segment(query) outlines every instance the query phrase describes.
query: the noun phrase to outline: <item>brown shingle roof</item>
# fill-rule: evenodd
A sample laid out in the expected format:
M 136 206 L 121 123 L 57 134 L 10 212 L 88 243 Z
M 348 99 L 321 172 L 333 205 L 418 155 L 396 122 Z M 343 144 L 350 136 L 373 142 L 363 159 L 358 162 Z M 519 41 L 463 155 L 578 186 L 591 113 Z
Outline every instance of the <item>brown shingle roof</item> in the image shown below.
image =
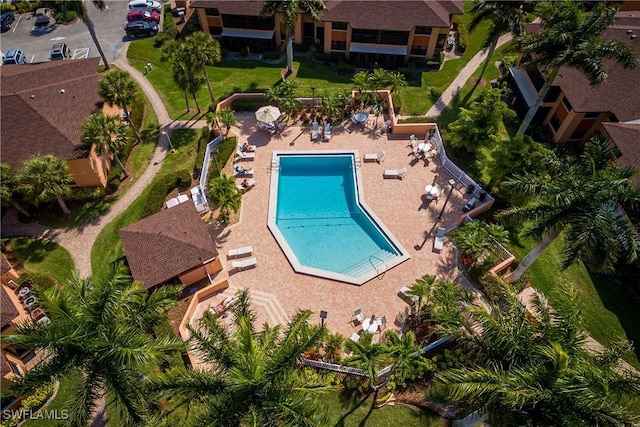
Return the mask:
M 248 0 L 223 1 L 209 0 L 193 0 L 189 3 L 191 8 L 217 8 L 220 14 L 241 15 L 258 16 L 264 4 L 262 1 Z
M 167 209 L 126 227 L 119 231 L 120 236 L 133 278 L 144 283 L 146 289 L 167 281 L 191 269 L 216 256 L 217 252 L 214 242 L 191 201 L 190 200 L 177 206 Z
M 97 93 L 97 83 L 101 76 L 96 71 L 100 58 L 91 58 L 82 60 L 62 61 L 55 61 L 34 64 L 12 65 L 0 67 L 0 87 L 2 108 L 0 114 L 2 129 L 2 161 L 17 169 L 22 166 L 23 161 L 35 154 L 52 154 L 66 160 L 87 157 L 88 151 L 82 148 L 80 141 L 82 131 L 80 125 L 85 122 L 88 116 L 102 106 L 103 102 Z M 63 88 L 65 93 L 60 93 Z
M 0 285 L 0 326 L 3 328 L 19 315 L 19 311 L 15 306 L 13 301 L 10 298 L 4 285 Z
M 321 21 L 328 21 L 349 22 L 353 28 L 366 29 L 381 29 L 386 30 L 409 31 L 416 26 L 449 27 L 451 14 L 463 14 L 463 1 L 455 0 L 436 1 L 430 0 L 417 0 L 409 1 L 397 0 L 357 1 L 345 0 L 343 1 L 326 1 L 327 11 L 321 15 Z
M 636 188 L 640 188 L 640 124 L 622 123 L 603 123 L 604 128 L 620 151 L 622 155 L 617 160 L 620 165 L 634 168 L 636 172 L 631 181 Z
M 5 355 L 4 352 L 0 351 L 0 377 L 4 378 L 8 373 L 12 372 Z
M 3 274 L 7 272 L 13 268 L 11 264 L 8 260 L 4 253 L 1 253 L 0 260 L 0 265 L 1 269 L 0 270 L 0 274 Z

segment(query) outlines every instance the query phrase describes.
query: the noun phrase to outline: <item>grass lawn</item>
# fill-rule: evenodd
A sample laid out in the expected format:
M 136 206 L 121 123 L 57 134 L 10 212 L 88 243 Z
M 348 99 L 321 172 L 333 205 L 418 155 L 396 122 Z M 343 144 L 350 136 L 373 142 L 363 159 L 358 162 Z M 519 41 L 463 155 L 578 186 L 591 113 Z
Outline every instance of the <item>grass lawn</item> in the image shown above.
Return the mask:
M 143 192 L 124 212 L 102 230 L 95 242 L 91 252 L 92 268 L 93 275 L 99 278 L 105 276 L 112 262 L 122 257 L 124 253 L 119 237 L 118 230 L 141 219 L 152 183 Z M 161 169 L 153 180 L 159 180 L 160 177 L 182 169 L 194 170 L 194 159 L 199 158 L 198 151 L 204 149 L 205 145 L 198 145 L 199 129 L 183 129 L 172 132 L 171 138 L 173 145 L 178 152 L 169 154 L 162 163 Z
M 62 410 L 65 409 L 69 410 L 70 406 L 66 404 L 74 401 L 74 395 L 72 391 L 80 382 L 80 372 L 76 373 L 73 373 L 61 379 L 58 392 L 55 397 L 47 407 L 42 409 L 42 411 L 57 411 L 58 415 L 62 416 Z M 28 427 L 44 427 L 63 426 L 68 424 L 66 420 L 58 420 L 56 421 L 48 419 L 28 419 L 21 426 Z M 38 414 L 34 412 L 34 418 Z
M 68 251 L 61 246 L 55 243 L 46 240 L 34 238 L 11 238 L 6 241 L 11 247 L 12 254 L 23 266 L 28 272 L 39 273 L 51 276 L 59 283 L 65 283 L 72 277 L 71 272 L 75 267 L 72 259 Z
M 329 407 L 329 425 L 343 427 L 356 426 L 379 427 L 396 426 L 409 427 L 413 426 L 420 427 L 442 427 L 446 425 L 445 420 L 434 413 L 414 409 L 408 406 L 397 404 L 393 406 L 387 405 L 378 409 L 372 408 L 373 400 L 364 400 L 355 399 L 339 393 L 331 393 L 323 397 L 322 401 Z

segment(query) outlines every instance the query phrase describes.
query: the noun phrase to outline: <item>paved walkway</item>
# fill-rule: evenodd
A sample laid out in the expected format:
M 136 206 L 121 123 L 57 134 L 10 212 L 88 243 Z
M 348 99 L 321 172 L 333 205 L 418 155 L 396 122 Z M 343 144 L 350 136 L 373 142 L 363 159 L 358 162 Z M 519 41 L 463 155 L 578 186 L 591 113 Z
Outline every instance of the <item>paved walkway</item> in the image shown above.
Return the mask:
M 202 127 L 206 126 L 206 121 L 172 121 L 158 93 L 144 76 L 127 62 L 126 57 L 129 44 L 123 46 L 118 58 L 113 64 L 118 67 L 129 72 L 132 77 L 139 85 L 145 94 L 156 114 L 161 132 L 157 147 L 144 173 L 132 184 L 128 190 L 116 203 L 97 219 L 83 226 L 73 229 L 61 229 L 51 228 L 35 223 L 22 223 L 18 221 L 16 209 L 10 208 L 2 220 L 2 237 L 21 236 L 29 236 L 45 238 L 59 244 L 69 251 L 75 266 L 83 278 L 92 275 L 91 264 L 91 249 L 97 237 L 103 228 L 123 212 L 142 192 L 152 181 L 155 175 L 160 169 L 162 161 L 167 153 L 168 139 L 162 133 L 163 129 L 169 132 L 174 129 L 181 128 Z
M 451 102 L 461 89 L 486 59 L 488 53 L 488 49 L 484 49 L 476 54 L 459 73 L 459 74 L 431 108 L 425 115 L 427 117 L 434 118 L 438 118 L 442 112 Z M 512 39 L 511 32 L 499 37 L 496 49 Z

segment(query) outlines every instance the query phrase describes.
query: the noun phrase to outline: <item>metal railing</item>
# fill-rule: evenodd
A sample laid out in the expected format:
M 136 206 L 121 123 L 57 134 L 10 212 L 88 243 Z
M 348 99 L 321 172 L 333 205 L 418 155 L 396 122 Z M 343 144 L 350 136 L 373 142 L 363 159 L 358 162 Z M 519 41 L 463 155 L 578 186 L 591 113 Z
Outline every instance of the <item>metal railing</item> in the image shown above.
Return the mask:
M 216 148 L 224 139 L 222 135 L 220 135 L 208 143 L 206 147 L 200 176 L 198 186 L 200 187 L 200 191 L 204 196 L 204 204 L 206 204 L 207 211 L 208 209 L 209 211 L 207 195 L 209 168 L 211 160 L 211 157 L 216 149 Z

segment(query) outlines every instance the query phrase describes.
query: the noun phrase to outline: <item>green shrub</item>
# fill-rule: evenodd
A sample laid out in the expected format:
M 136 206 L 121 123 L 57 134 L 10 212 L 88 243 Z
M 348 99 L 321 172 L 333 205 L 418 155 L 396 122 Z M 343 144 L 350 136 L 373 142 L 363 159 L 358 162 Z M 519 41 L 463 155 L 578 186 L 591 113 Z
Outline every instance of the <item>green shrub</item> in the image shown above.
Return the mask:
M 20 284 L 28 282 L 32 287 L 36 287 L 41 290 L 45 290 L 52 287 L 56 285 L 56 283 L 54 279 L 48 275 L 42 273 L 30 272 L 25 272 L 19 277 L 18 282 Z
M 341 61 L 339 61 L 337 65 L 337 69 L 338 73 L 351 73 L 355 72 L 355 65 Z
M 274 50 L 276 51 L 269 51 L 264 53 L 264 58 L 267 59 L 275 60 L 280 58 L 281 56 L 281 52 L 278 50 Z
M 105 196 L 106 192 L 104 188 L 100 187 L 88 187 L 86 188 L 77 188 L 73 189 L 69 196 L 65 197 L 67 201 L 80 201 L 97 200 L 101 199 Z
M 222 59 L 223 59 L 227 58 L 230 54 L 230 51 L 227 49 L 221 49 L 221 55 Z
M 25 0 L 16 4 L 16 12 L 20 14 L 25 13 L 31 12 L 36 8 L 36 4 L 26 0 Z
M 314 57 L 317 61 L 332 62 L 336 62 L 336 63 L 341 60 L 339 59 L 344 59 L 344 56 L 337 54 L 328 53 L 320 52 L 316 51 L 318 52 L 315 52 Z
M 396 90 L 396 93 L 392 93 L 392 100 L 394 105 L 394 109 L 396 112 L 397 115 L 401 110 L 402 104 L 400 95 L 398 94 Z
M 464 52 L 466 50 L 468 43 L 468 37 L 466 29 L 463 23 L 459 23 L 461 24 L 458 24 L 457 33 L 458 36 L 457 41 L 457 48 L 460 52 Z
M 398 124 L 413 123 L 435 123 L 435 122 L 432 118 L 421 116 L 417 116 L 413 117 L 409 117 L 403 118 L 398 120 Z
M 176 172 L 176 185 L 180 187 L 189 187 L 191 184 L 192 179 L 189 171 L 185 169 L 183 169 Z
M 222 141 L 218 146 L 218 153 L 215 160 L 210 163 L 209 168 L 209 177 L 214 178 L 220 176 L 216 167 L 215 162 L 216 160 L 219 166 L 225 165 L 230 156 L 234 154 L 237 148 L 237 139 L 234 135 Z
M 176 38 L 178 34 L 178 30 L 175 26 L 162 30 L 158 33 L 154 41 L 154 47 L 161 47 L 164 43 L 168 41 Z M 169 20 L 165 20 L 165 22 L 172 21 L 170 18 Z
M 241 56 L 246 57 L 248 56 L 250 52 L 248 47 L 244 47 L 240 49 L 240 52 Z
M 239 99 L 233 102 L 231 107 L 235 112 L 242 111 L 254 111 L 261 106 L 265 104 L 265 100 L 260 98 L 256 99 Z
M 53 381 L 40 387 L 31 395 L 22 400 L 19 411 L 23 414 L 27 414 L 31 411 L 38 409 L 41 405 L 45 403 L 52 394 L 56 385 Z M 1 427 L 12 427 L 17 426 L 21 419 L 17 416 L 13 416 L 2 422 Z
M 73 11 L 67 11 L 66 14 L 66 21 L 64 15 L 62 12 L 58 12 L 55 17 L 56 23 L 69 23 L 75 21 L 77 18 L 77 12 Z
M 156 178 L 153 183 L 148 195 L 144 210 L 143 209 L 142 218 L 145 218 L 159 212 L 163 207 L 167 195 L 188 176 L 188 181 L 190 185 L 191 179 L 188 171 L 181 170 L 171 174 L 163 175 Z
M 145 109 L 145 102 L 144 97 L 141 93 L 135 100 L 132 106 L 130 106 L 131 110 L 130 116 L 133 124 L 134 124 L 138 130 L 142 125 L 144 119 Z M 121 153 L 122 157 L 123 165 L 127 156 L 128 158 L 128 153 Z M 126 156 L 123 155 L 126 154 Z
M 14 12 L 16 8 L 11 4 L 9 3 L 1 3 L 0 6 L 0 13 L 10 12 Z
M 303 44 L 294 44 L 294 51 L 297 52 L 306 52 L 309 50 L 310 46 L 310 45 L 306 43 L 301 43 Z
M 119 165 L 115 161 L 111 167 L 107 179 L 107 186 L 106 190 L 110 193 L 117 191 L 120 186 L 121 182 L 121 178 L 122 171 Z

